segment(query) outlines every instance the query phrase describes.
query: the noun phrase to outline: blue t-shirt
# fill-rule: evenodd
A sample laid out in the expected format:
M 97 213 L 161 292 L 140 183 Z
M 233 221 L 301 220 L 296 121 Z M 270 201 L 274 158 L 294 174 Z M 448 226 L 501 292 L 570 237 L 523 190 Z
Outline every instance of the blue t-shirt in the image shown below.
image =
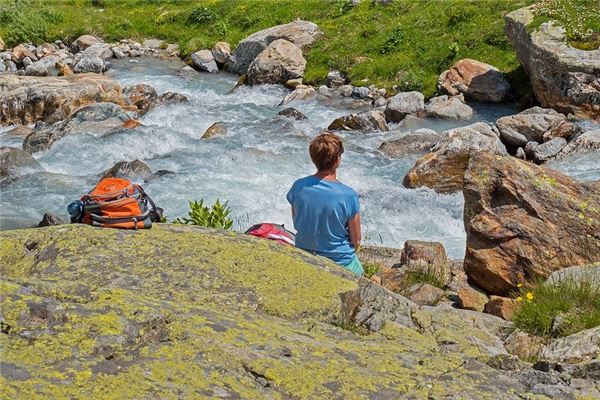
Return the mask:
M 287 199 L 295 211 L 294 220 L 294 226 L 297 232 L 295 240 L 296 246 L 304 250 L 324 256 L 341 265 L 346 265 L 353 261 L 355 250 L 349 243 L 348 221 L 360 211 L 358 194 L 355 190 L 337 181 L 328 181 L 312 175 L 297 180 L 287 194 Z

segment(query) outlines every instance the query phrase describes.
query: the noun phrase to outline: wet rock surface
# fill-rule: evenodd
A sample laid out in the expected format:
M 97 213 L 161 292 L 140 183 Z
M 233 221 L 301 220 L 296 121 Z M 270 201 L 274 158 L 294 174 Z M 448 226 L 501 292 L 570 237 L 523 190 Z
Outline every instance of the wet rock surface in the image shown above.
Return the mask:
M 505 295 L 516 292 L 517 284 L 526 282 L 536 277 L 548 277 L 552 272 L 574 265 L 585 265 L 600 259 L 600 194 L 598 189 L 584 185 L 554 170 L 509 157 L 498 157 L 482 154 L 471 159 L 466 173 L 463 193 L 465 200 L 464 220 L 467 233 L 467 248 L 465 258 L 465 269 L 470 281 L 492 294 Z
M 248 80 L 248 84 L 252 85 L 261 84 L 282 84 L 290 80 L 303 77 L 306 65 L 306 61 L 303 56 L 300 48 L 291 42 L 283 39 L 277 39 L 269 44 L 267 48 L 256 56 L 248 68 L 247 74 Z
M 0 179 L 14 178 L 24 174 L 42 171 L 43 169 L 41 165 L 28 153 L 21 149 L 7 146 L 0 146 Z
M 390 130 L 386 123 L 384 115 L 381 111 L 374 110 L 372 111 L 367 111 L 357 114 L 353 114 L 337 118 L 329 125 L 327 129 L 336 131 L 337 130 L 344 130 L 351 131 L 355 130 L 366 131 L 381 131 L 385 132 Z
M 380 145 L 379 150 L 384 154 L 390 157 L 402 157 L 407 155 L 420 154 L 427 154 L 440 138 L 440 135 L 435 131 L 427 129 L 418 129 L 411 133 L 398 139 L 385 141 Z

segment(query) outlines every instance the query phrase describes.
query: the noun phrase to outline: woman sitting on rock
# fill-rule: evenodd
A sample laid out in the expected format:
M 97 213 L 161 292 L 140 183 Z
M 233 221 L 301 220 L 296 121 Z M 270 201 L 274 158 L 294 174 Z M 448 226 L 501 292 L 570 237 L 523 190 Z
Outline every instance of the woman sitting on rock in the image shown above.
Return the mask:
M 324 133 L 312 140 L 309 149 L 310 156 L 317 169 L 315 174 L 297 180 L 287 194 L 287 199 L 291 205 L 294 225 L 297 232 L 295 240 L 296 246 L 308 252 L 326 257 L 358 275 L 364 275 L 364 270 L 356 254 L 361 242 L 360 211 L 358 194 L 355 190 L 337 180 L 336 172 L 341 163 L 341 156 L 344 150 L 341 138 L 331 133 Z

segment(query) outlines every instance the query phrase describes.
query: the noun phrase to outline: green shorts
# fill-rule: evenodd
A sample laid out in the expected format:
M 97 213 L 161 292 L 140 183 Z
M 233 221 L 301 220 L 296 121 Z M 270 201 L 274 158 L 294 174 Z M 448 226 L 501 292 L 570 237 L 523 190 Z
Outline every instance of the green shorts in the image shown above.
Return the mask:
M 355 254 L 351 262 L 346 265 L 342 265 L 342 267 L 360 276 L 364 276 L 364 270 L 362 265 L 357 255 Z

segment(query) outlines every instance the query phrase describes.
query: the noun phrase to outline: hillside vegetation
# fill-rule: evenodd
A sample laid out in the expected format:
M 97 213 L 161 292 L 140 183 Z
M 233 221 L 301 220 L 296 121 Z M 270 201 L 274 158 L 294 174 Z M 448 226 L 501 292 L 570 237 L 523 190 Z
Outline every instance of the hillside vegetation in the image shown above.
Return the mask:
M 506 72 L 514 71 L 519 64 L 503 31 L 503 15 L 508 11 L 530 4 L 532 0 L 454 0 L 450 1 L 398 0 L 388 5 L 374 5 L 372 1 L 364 0 L 354 7 L 349 0 L 326 1 L 322 0 L 267 0 L 247 1 L 225 0 L 200 1 L 132 0 L 72 0 L 45 2 L 29 0 L 0 0 L 0 34 L 9 46 L 26 41 L 39 42 L 73 38 L 86 33 L 101 36 L 108 41 L 130 38 L 158 37 L 179 44 L 184 56 L 201 48 L 210 48 L 216 41 L 227 41 L 234 45 L 252 32 L 271 26 L 289 22 L 297 18 L 310 20 L 318 24 L 325 34 L 324 38 L 308 51 L 306 80 L 311 83 L 320 83 L 330 69 L 347 70 L 355 84 L 375 84 L 385 87 L 396 85 L 403 90 L 422 90 L 427 95 L 434 94 L 437 76 L 459 58 L 474 58 L 494 65 Z

